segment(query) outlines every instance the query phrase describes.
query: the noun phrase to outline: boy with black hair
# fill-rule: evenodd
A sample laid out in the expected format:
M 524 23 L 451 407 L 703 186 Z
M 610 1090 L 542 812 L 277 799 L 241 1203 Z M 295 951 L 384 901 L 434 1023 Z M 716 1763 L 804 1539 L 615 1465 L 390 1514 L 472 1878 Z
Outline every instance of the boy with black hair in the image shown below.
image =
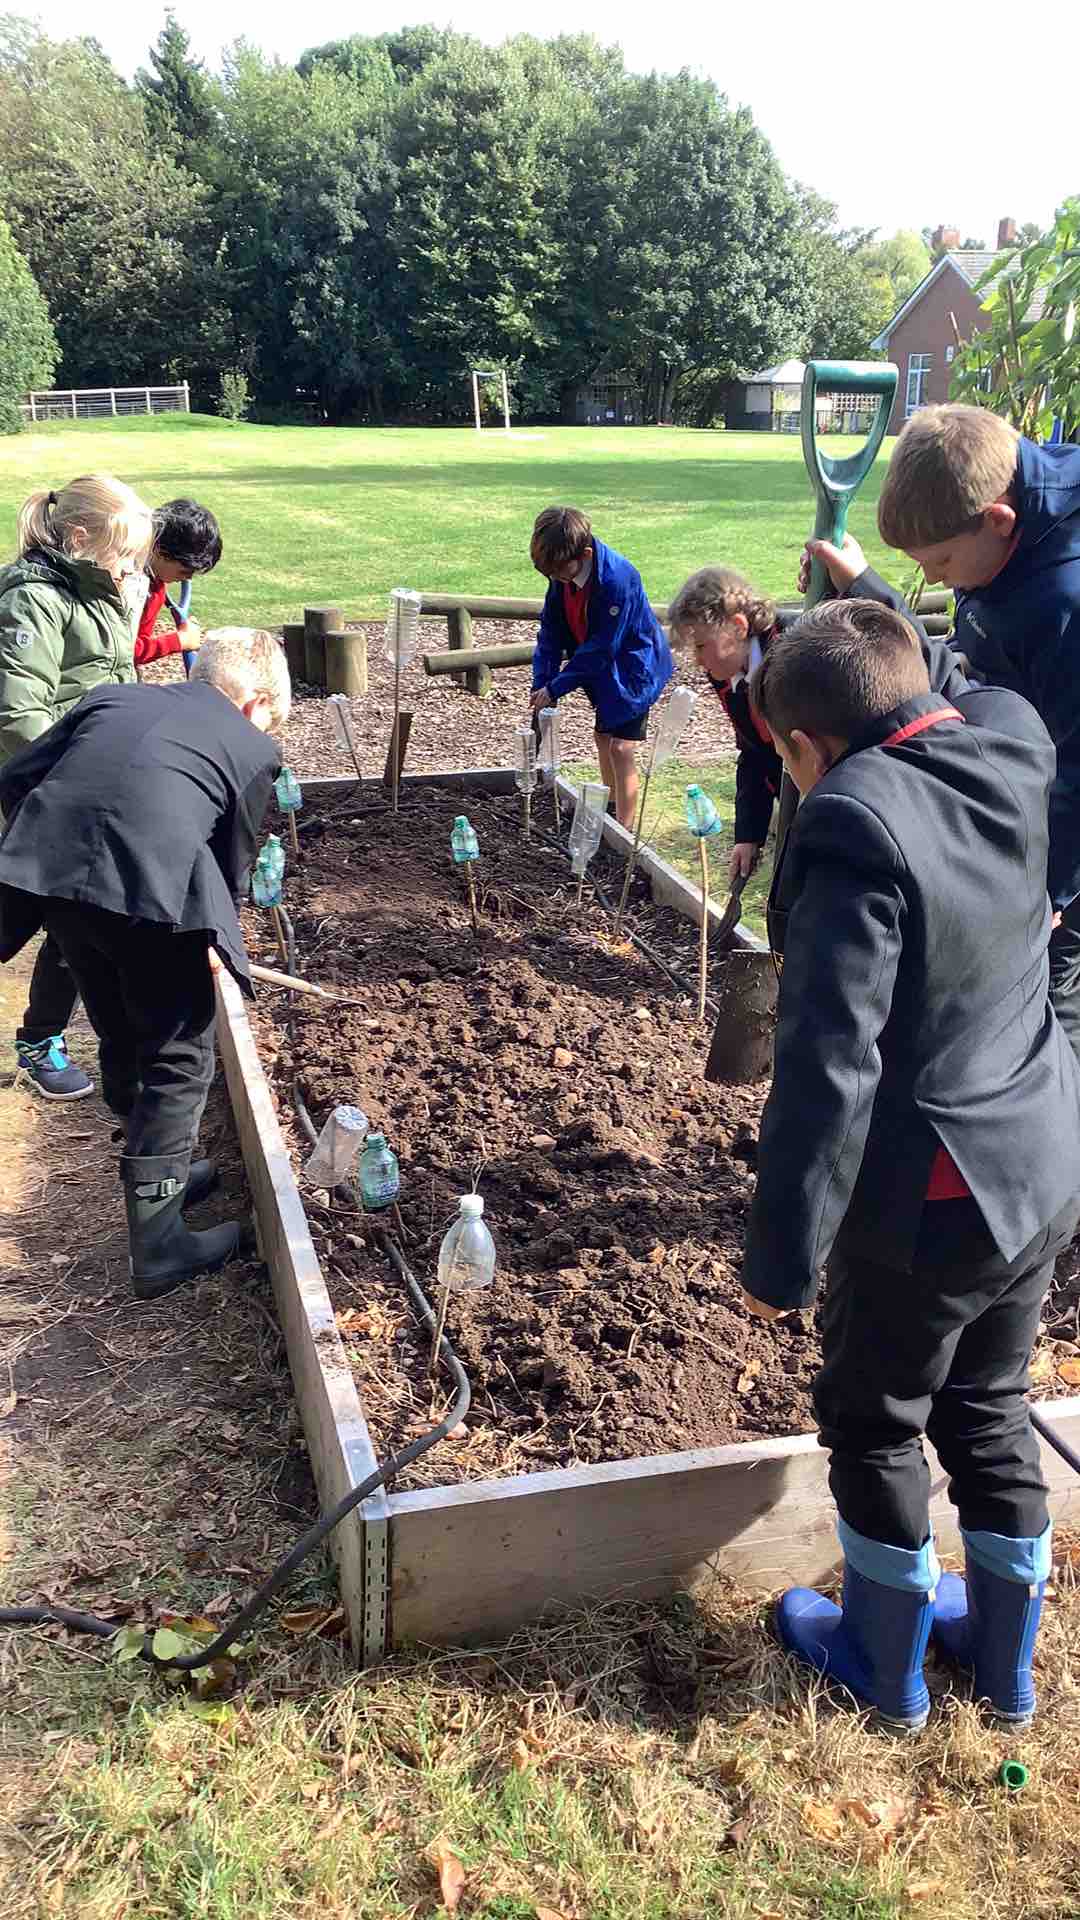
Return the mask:
M 671 650 L 651 607 L 638 572 L 627 559 L 594 537 L 588 517 L 575 507 L 549 507 L 536 518 L 529 550 L 535 568 L 549 580 L 533 661 L 531 709 L 534 715 L 580 686 L 596 711 L 595 739 L 602 780 L 608 787 L 617 820 L 631 830 L 635 822 L 637 795 L 636 744 L 646 738 L 648 714 L 674 672 Z
M 222 556 L 223 546 L 219 525 L 212 512 L 193 500 L 181 498 L 164 504 L 153 512 L 154 542 L 147 565 L 148 591 L 139 616 L 135 658 L 137 668 L 176 653 L 197 650 L 202 634 L 197 622 L 188 617 L 183 587 L 195 576 L 213 571 Z M 155 633 L 156 623 L 167 601 L 174 623 L 174 630 Z M 168 594 L 170 585 L 181 584 L 181 597 L 175 606 Z
M 283 650 L 266 631 L 224 628 L 206 635 L 191 679 L 179 684 L 99 686 L 0 771 L 0 805 L 7 823 L 0 846 L 0 960 L 9 960 L 44 926 L 70 970 L 99 1040 L 103 1098 L 124 1124 L 126 1143 L 121 1161 L 134 1291 L 139 1299 L 159 1298 L 198 1272 L 217 1269 L 238 1251 L 240 1234 L 236 1221 L 198 1233 L 187 1229 L 181 1214 L 215 1184 L 211 1165 L 191 1158 L 213 1070 L 214 995 L 210 967 L 219 960 L 251 991 L 237 908 L 281 756 L 268 733 L 285 725 L 291 701 Z
M 956 645 L 981 680 L 1022 693 L 1038 710 L 1057 748 L 1057 771 L 1049 802 L 1049 892 L 1057 918 L 1050 946 L 1050 981 L 1054 1008 L 1080 1058 L 1080 447 L 1036 445 L 989 409 L 951 404 L 921 408 L 904 427 L 892 456 L 879 499 L 878 527 L 887 545 L 904 550 L 922 569 L 928 581 L 954 589 L 956 601 Z
M 1046 1491 L 1025 1398 L 1029 1355 L 1054 1262 L 1074 1229 L 1080 1186 L 1080 1071 L 1047 1001 L 1046 801 L 1054 774 L 1054 748 L 1034 709 L 1014 693 L 967 684 L 952 662 L 948 695 L 933 690 L 916 634 L 901 614 L 874 601 L 843 599 L 821 604 L 773 642 L 751 685 L 752 697 L 802 798 L 774 877 L 769 931 L 783 958 L 774 1080 L 761 1125 L 757 1184 L 744 1255 L 746 1304 L 765 1318 L 810 1304 L 828 1261 L 816 1406 L 845 1560 L 843 1608 L 803 1588 L 784 1594 L 777 1613 L 780 1638 L 796 1656 L 837 1680 L 894 1726 L 918 1731 L 929 1712 L 921 1665 L 932 1625 L 949 1652 L 974 1665 L 976 1689 L 1009 1724 L 1025 1724 L 1034 1710 L 1031 1659 L 1051 1550 Z M 940 1576 L 929 1528 L 925 1431 L 949 1475 L 965 1542 L 967 1582 Z

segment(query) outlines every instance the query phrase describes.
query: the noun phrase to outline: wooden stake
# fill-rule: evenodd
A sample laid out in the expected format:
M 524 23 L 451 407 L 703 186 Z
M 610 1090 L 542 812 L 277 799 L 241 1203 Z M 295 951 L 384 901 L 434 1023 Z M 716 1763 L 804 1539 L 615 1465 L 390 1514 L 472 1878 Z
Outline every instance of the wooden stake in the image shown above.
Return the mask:
M 429 1366 L 429 1378 L 433 1377 L 436 1371 L 440 1346 L 446 1319 L 450 1290 L 448 1282 L 441 1288 Z
M 613 930 L 613 938 L 617 941 L 621 934 L 622 923 L 627 903 L 628 895 L 641 839 L 644 814 L 651 777 L 652 767 L 651 763 L 644 777 L 638 811 L 633 845 L 627 864 L 615 922 Z
M 289 950 L 280 912 L 277 906 L 272 906 L 270 910 L 275 933 L 283 962 L 287 968 L 289 960 Z
M 702 911 L 701 924 L 699 989 L 698 1000 L 698 1017 L 701 1022 L 705 1020 L 708 942 L 709 882 L 707 843 L 706 836 L 701 836 L 698 841 L 701 867 Z
M 472 870 L 472 863 L 468 862 L 465 866 L 465 874 L 470 912 L 474 936 L 479 936 L 479 925 L 475 881 Z
M 585 868 L 583 867 L 582 871 L 578 878 L 575 906 L 580 911 L 582 904 L 583 890 L 585 875 Z
M 395 767 L 400 780 L 410 737 L 413 714 L 408 710 L 402 710 L 398 716 L 396 737 L 392 729 L 390 744 L 382 778 L 384 787 L 393 788 Z
M 553 792 L 556 833 L 561 835 L 561 814 L 559 794 L 557 782 L 558 776 L 556 771 L 553 782 Z
M 524 792 L 523 797 L 524 825 L 524 839 L 529 842 L 531 838 L 531 818 L 532 796 L 530 792 Z
M 300 849 L 297 824 L 295 817 L 295 810 L 290 809 L 287 814 L 289 835 L 292 852 L 298 856 Z

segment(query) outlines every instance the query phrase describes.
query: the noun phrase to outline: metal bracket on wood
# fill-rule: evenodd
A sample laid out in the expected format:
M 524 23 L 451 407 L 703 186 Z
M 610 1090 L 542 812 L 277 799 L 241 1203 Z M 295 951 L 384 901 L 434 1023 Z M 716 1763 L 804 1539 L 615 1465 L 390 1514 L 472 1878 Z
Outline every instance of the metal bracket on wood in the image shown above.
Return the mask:
M 362 1663 L 365 1667 L 381 1662 L 388 1648 L 388 1607 L 389 1585 L 388 1570 L 389 1526 L 387 1518 L 364 1518 L 363 1567 L 364 1579 L 363 1602 Z

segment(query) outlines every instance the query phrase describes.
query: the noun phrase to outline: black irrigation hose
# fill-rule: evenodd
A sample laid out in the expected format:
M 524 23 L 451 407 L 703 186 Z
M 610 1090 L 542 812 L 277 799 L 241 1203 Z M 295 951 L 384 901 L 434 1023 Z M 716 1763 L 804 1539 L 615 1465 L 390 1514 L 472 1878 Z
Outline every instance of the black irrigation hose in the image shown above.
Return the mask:
M 419 1458 L 464 1420 L 471 1403 L 471 1386 L 461 1362 L 444 1336 L 440 1339 L 439 1355 L 454 1380 L 455 1398 L 445 1418 L 372 1472 L 326 1515 L 321 1517 L 299 1540 L 252 1597 L 209 1644 L 193 1654 L 160 1659 L 152 1653 L 152 1633 L 147 1634 L 141 1656 L 160 1669 L 191 1671 L 228 1656 L 230 1647 L 239 1642 L 300 1565 L 366 1497 Z M 0 1608 L 0 1626 L 31 1625 L 60 1625 L 103 1638 L 112 1638 L 121 1627 L 102 1618 L 54 1606 Z M 381 1235 L 383 1250 L 406 1285 L 422 1320 L 433 1333 L 437 1324 L 434 1312 L 395 1242 L 387 1235 Z M 316 1138 L 314 1125 L 295 1085 L 293 1098 L 310 1139 Z

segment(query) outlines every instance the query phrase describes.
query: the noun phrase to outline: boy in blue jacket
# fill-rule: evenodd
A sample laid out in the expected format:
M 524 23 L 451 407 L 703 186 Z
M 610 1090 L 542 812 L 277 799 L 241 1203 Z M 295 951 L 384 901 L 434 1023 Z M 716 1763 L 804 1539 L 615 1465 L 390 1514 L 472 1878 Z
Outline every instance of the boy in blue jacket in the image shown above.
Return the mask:
M 673 674 L 673 660 L 667 640 L 653 613 L 638 572 L 623 556 L 593 537 L 589 519 L 574 507 L 549 507 L 535 521 L 530 550 L 533 565 L 549 580 L 533 661 L 531 711 L 535 714 L 580 686 L 587 695 L 596 713 L 595 738 L 602 780 L 608 786 L 618 823 L 633 829 L 638 791 L 636 743 L 645 739 L 649 712 Z
M 1057 749 L 1056 777 L 1050 792 L 1048 885 L 1056 922 L 1050 945 L 1050 998 L 1075 1052 L 1080 1058 L 1080 446 L 1037 446 L 988 410 L 958 404 L 922 408 L 906 425 L 894 451 L 879 502 L 879 527 L 884 541 L 907 552 L 928 578 L 955 590 L 957 646 L 981 681 L 1022 693 L 1040 713 Z

